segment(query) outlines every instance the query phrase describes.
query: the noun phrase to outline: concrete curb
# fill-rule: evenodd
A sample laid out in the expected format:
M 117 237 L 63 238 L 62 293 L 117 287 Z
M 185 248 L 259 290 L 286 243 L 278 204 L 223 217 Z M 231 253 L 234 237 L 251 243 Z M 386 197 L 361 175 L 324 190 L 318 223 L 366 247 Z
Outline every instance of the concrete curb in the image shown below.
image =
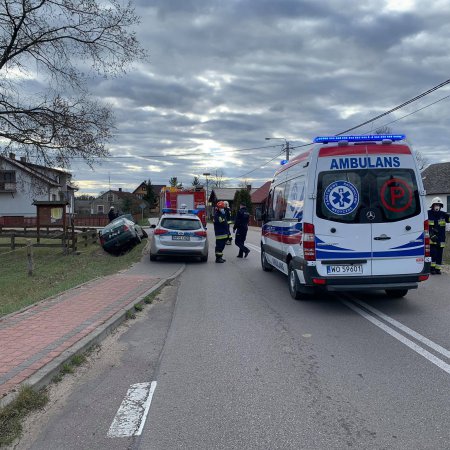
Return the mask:
M 179 277 L 187 267 L 183 263 L 182 267 L 169 277 L 162 279 L 154 286 L 139 296 L 124 307 L 106 322 L 88 335 L 83 338 L 28 378 L 20 385 L 28 385 L 35 389 L 39 389 L 51 383 L 52 379 L 58 374 L 63 366 L 75 355 L 84 353 L 88 349 L 94 345 L 98 344 L 108 336 L 115 329 L 125 321 L 127 312 L 137 304 L 142 304 L 145 298 L 150 294 L 160 289 Z M 0 407 L 4 407 L 11 402 L 17 397 L 18 392 L 12 392 L 0 399 Z

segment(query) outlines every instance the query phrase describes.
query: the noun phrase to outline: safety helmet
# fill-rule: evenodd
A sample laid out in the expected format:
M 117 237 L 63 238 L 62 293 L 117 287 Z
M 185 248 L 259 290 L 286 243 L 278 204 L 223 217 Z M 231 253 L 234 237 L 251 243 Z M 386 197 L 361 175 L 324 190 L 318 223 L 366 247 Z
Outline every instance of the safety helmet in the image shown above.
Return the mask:
M 185 204 L 181 204 L 181 209 L 186 209 L 187 207 L 187 205 Z
M 218 201 L 216 206 L 220 209 L 225 208 L 225 202 L 223 201 Z
M 228 208 L 229 206 L 229 205 L 228 201 L 225 201 L 223 202 L 225 207 Z
M 437 204 L 441 206 L 442 209 L 443 207 L 444 206 L 442 201 L 440 197 L 436 197 L 431 200 L 431 206 L 432 208 L 434 204 Z

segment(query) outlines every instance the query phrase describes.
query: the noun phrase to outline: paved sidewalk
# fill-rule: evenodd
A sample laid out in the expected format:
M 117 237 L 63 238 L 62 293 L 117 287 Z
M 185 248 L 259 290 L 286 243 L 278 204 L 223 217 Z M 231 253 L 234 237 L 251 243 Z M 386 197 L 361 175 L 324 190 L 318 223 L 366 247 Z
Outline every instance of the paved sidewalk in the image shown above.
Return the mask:
M 163 282 L 160 278 L 132 274 L 120 273 L 92 281 L 16 313 L 0 318 L 0 399 L 17 389 L 18 385 L 26 381 L 33 385 L 38 383 L 46 375 L 52 375 L 71 354 L 70 350 L 77 348 L 84 342 L 88 342 L 91 336 L 107 326 L 111 321 L 122 320 L 127 310 L 139 299 Z

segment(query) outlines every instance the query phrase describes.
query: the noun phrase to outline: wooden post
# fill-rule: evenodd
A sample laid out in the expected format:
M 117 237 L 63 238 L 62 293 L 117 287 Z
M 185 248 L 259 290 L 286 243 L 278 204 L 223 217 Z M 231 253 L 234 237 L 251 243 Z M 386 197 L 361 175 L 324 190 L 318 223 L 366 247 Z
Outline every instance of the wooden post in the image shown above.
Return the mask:
M 27 253 L 28 271 L 28 275 L 31 276 L 33 275 L 34 264 L 33 257 L 33 247 L 31 243 L 31 239 L 27 239 Z
M 14 232 L 11 236 L 11 249 L 14 250 L 15 250 L 15 236 Z

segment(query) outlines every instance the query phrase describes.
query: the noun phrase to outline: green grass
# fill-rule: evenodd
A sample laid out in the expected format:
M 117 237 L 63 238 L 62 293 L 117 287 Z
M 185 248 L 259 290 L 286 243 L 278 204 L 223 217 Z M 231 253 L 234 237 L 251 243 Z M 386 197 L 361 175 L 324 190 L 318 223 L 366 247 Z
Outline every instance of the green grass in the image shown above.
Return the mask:
M 0 409 L 0 447 L 8 445 L 18 438 L 19 438 L 22 432 L 22 420 L 29 412 L 43 408 L 48 401 L 47 393 L 43 390 L 37 392 L 28 386 L 22 386 L 16 399 L 4 407 Z
M 108 275 L 127 268 L 133 263 L 139 261 L 146 241 L 139 244 L 130 251 L 120 256 L 109 255 L 97 244 L 79 247 L 80 254 L 74 254 L 64 255 L 61 248 L 33 248 L 34 260 L 34 271 L 32 276 L 28 276 L 26 248 L 18 248 L 12 253 L 9 248 L 0 247 L 0 316 L 13 312 L 97 277 Z M 8 240 L 1 238 L 0 242 L 4 243 Z M 22 242 L 22 238 L 18 238 L 16 242 Z

